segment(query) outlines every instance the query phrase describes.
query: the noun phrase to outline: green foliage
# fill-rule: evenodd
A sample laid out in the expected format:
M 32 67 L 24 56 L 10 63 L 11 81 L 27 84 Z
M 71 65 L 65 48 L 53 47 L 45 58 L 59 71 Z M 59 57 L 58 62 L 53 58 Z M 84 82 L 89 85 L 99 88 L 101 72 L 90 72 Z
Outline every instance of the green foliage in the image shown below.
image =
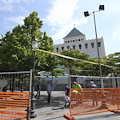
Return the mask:
M 87 60 L 93 62 L 98 64 L 96 64 L 88 63 L 80 61 L 73 60 L 60 58 L 60 64 L 63 65 L 69 69 L 70 74 L 74 75 L 75 74 L 81 75 L 100 76 L 99 67 L 98 57 L 93 58 L 89 58 L 89 55 L 88 55 L 84 53 L 82 53 L 78 50 L 75 50 L 71 49 L 69 50 L 63 50 L 60 54 L 71 57 L 77 58 L 83 60 Z M 101 65 L 102 73 L 103 76 L 107 76 L 110 72 L 119 73 L 120 73 L 120 64 L 115 64 L 118 63 L 119 63 L 120 57 L 120 52 L 116 52 L 118 53 L 111 54 L 106 57 L 101 57 L 100 59 L 100 63 L 108 66 L 105 66 Z M 118 56 L 116 59 L 115 56 Z
M 109 70 L 109 72 L 111 72 L 119 74 L 120 72 L 120 52 L 115 52 L 117 53 L 109 54 L 105 59 L 105 64 L 106 64 L 110 66 L 111 66 Z
M 70 59 L 60 58 L 60 64 L 63 65 L 68 68 L 68 69 L 70 73 L 70 74 L 74 75 L 75 74 L 81 74 L 81 70 L 80 72 L 81 68 L 83 70 L 85 67 L 85 63 L 84 63 L 81 61 L 72 60 Z M 69 50 L 64 50 L 61 52 L 60 53 L 60 54 L 71 57 L 80 59 L 85 60 L 89 60 L 89 55 L 81 52 L 79 50 L 75 50 L 71 49 Z
M 100 60 L 101 64 L 107 65 L 108 66 L 103 66 L 101 65 L 102 73 L 103 76 L 106 76 L 110 73 L 118 73 L 116 74 L 120 73 L 120 64 L 115 64 L 118 63 L 119 63 L 120 57 L 120 52 L 117 52 L 113 54 L 110 54 L 107 56 L 100 58 Z M 99 65 L 93 65 L 94 74 L 98 76 L 99 76 Z M 98 58 L 92 58 L 91 61 L 98 63 Z
M 98 64 L 92 64 L 91 71 L 92 69 L 91 74 L 93 76 L 100 76 L 100 71 L 99 66 L 98 57 L 94 57 L 96 58 L 92 58 L 89 60 Z M 106 72 L 108 71 L 104 70 L 108 68 L 101 65 L 102 73 L 103 76 L 106 76 Z M 100 58 L 100 62 L 101 64 L 105 64 L 104 61 L 104 59 L 102 58 Z
M 46 32 L 41 32 L 40 30 L 42 27 L 42 22 L 38 17 L 37 18 L 38 14 L 37 12 L 33 12 L 27 17 L 25 17 L 24 21 L 24 25 L 21 26 L 19 25 L 13 28 L 12 32 L 7 32 L 0 40 L 0 56 L 1 54 L 0 61 L 0 71 L 22 71 L 29 70 L 33 68 L 33 51 L 31 48 L 31 40 L 35 37 L 38 39 L 39 43 L 39 49 L 43 49 L 47 51 L 53 52 L 54 49 L 53 42 L 52 38 L 48 36 Z M 55 56 L 38 51 L 36 51 L 36 59 L 35 63 L 36 67 L 36 72 L 39 71 L 43 70 L 48 71 L 52 71 L 56 66 L 57 65 Z

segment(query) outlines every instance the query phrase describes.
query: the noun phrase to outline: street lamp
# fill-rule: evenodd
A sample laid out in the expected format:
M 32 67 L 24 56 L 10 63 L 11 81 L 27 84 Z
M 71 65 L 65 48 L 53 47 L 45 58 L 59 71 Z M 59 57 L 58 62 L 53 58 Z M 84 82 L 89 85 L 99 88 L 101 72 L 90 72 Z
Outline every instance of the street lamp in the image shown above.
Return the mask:
M 93 11 L 90 15 L 88 11 L 85 11 L 84 14 L 85 17 L 90 16 L 92 13 L 94 18 L 95 34 L 96 36 L 97 50 L 98 55 L 99 67 L 100 77 L 103 77 L 102 76 L 102 70 L 101 69 L 100 56 L 98 44 L 97 32 L 96 25 L 95 16 L 95 12 L 98 12 L 104 10 L 104 5 L 100 5 L 99 8 L 99 10 L 97 11 Z M 101 88 L 104 88 L 103 81 L 103 79 L 101 78 Z
M 31 41 L 33 52 L 34 50 L 34 54 L 33 65 L 33 73 L 32 86 L 31 99 L 31 118 L 35 118 L 36 117 L 35 110 L 35 101 L 36 99 L 34 97 L 34 83 L 35 69 L 35 54 L 36 50 L 38 47 L 38 40 L 34 37 Z

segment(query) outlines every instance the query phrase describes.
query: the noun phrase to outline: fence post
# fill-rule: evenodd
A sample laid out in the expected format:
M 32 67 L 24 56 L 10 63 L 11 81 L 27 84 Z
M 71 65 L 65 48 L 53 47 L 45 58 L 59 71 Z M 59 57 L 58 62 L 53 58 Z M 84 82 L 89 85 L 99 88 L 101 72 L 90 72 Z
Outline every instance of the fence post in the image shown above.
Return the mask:
M 13 76 L 12 85 L 12 93 L 14 90 L 14 73 L 13 75 L 12 78 Z
M 21 83 L 20 81 L 21 85 L 21 92 L 23 92 L 23 84 L 24 74 L 22 74 Z
M 29 105 L 27 108 L 27 120 L 29 120 L 29 112 L 30 114 Z

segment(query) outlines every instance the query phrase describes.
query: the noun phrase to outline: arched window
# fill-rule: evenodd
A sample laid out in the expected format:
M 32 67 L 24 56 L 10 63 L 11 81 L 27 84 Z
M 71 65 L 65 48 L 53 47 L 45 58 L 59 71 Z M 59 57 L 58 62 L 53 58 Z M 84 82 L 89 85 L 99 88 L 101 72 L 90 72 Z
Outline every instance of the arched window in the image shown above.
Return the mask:
M 83 48 L 82 47 L 82 45 L 79 45 L 79 49 Z
M 85 44 L 85 48 L 87 49 L 88 48 L 88 44 Z
M 98 47 L 101 47 L 101 42 L 98 42 Z
M 68 51 L 70 48 L 70 46 L 67 46 Z
M 56 48 L 56 52 L 58 52 L 59 48 Z
M 91 43 L 91 47 L 94 48 L 94 43 Z
M 64 47 L 62 47 L 62 50 L 64 50 Z
M 75 45 L 73 45 L 73 49 L 75 50 Z

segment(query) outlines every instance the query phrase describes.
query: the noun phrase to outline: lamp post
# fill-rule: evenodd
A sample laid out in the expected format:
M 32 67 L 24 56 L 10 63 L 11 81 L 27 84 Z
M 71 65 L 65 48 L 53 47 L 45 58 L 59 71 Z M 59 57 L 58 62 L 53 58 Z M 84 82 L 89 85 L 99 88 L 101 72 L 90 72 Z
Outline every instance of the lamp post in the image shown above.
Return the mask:
M 32 86 L 31 99 L 31 118 L 35 118 L 36 117 L 35 110 L 35 101 L 36 99 L 34 97 L 34 83 L 35 69 L 35 56 L 36 50 L 38 47 L 38 40 L 34 37 L 31 41 L 33 52 L 34 50 L 34 54 L 33 65 L 33 74 L 32 78 L 33 76 L 32 82 Z
M 115 72 L 117 73 L 114 73 L 116 81 L 116 87 L 120 88 L 119 87 L 119 81 L 117 77 L 118 76 L 117 72 L 118 74 L 118 71 Z M 118 62 L 114 64 L 116 65 L 117 69 L 118 70 L 120 66 L 120 62 Z M 119 57 L 115 57 L 118 58 L 118 61 L 120 56 L 117 56 Z
M 95 33 L 96 37 L 97 51 L 98 56 L 99 66 L 100 77 L 103 77 L 102 76 L 102 72 L 100 60 L 100 56 L 98 44 L 97 32 L 96 25 L 95 16 L 95 12 L 100 12 L 98 11 L 104 10 L 104 5 L 100 5 L 99 8 L 99 10 L 97 11 L 93 11 L 90 15 L 88 11 L 85 11 L 84 14 L 85 17 L 90 16 L 92 13 L 94 18 L 94 19 Z M 101 88 L 104 88 L 103 81 L 103 79 L 101 78 Z

